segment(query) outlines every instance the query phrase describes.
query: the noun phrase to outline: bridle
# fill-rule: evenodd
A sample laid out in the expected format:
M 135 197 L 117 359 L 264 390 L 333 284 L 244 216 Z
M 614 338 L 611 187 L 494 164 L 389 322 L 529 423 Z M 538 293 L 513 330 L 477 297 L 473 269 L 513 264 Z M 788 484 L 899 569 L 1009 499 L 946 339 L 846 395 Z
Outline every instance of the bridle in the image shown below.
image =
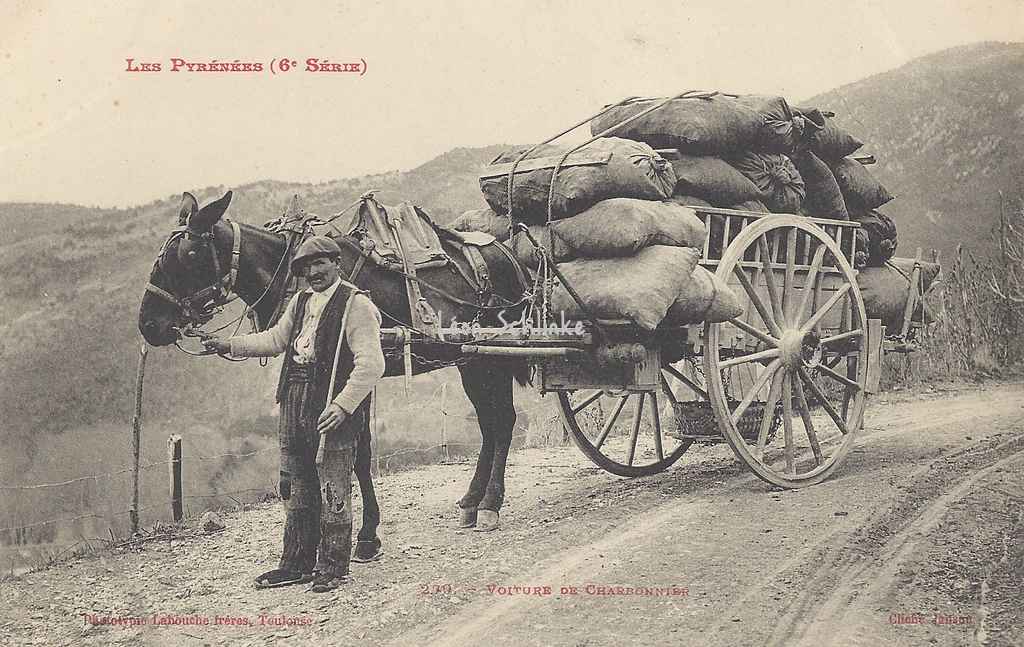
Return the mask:
M 195 337 L 206 340 L 215 333 L 238 323 L 233 334 L 237 334 L 244 319 L 249 316 L 254 333 L 262 330 L 256 308 L 271 292 L 283 269 L 287 266 L 292 254 L 294 239 L 286 236 L 286 247 L 274 272 L 263 291 L 253 302 L 248 304 L 237 318 L 211 331 L 202 330 L 201 326 L 212 320 L 228 304 L 239 297 L 234 291 L 239 274 L 241 243 L 241 230 L 237 223 L 228 219 L 223 219 L 231 226 L 232 238 L 231 258 L 228 271 L 222 275 L 217 249 L 213 245 L 214 236 L 212 232 L 196 233 L 186 225 L 175 228 L 164 244 L 154 263 L 154 268 L 161 268 L 164 258 L 174 241 L 179 239 L 200 241 L 198 248 L 190 253 L 209 248 L 216 282 L 188 296 L 179 298 L 169 291 L 147 282 L 145 290 L 171 303 L 180 309 L 186 324 L 183 328 L 171 327 L 182 337 Z M 195 352 L 182 347 L 178 339 L 174 343 L 177 348 L 188 355 L 203 356 L 214 354 L 213 350 Z M 233 359 L 221 354 L 222 359 L 233 361 L 244 361 L 249 358 Z M 171 274 L 163 270 L 170 282 Z M 265 365 L 265 358 L 261 358 L 261 364 Z
M 200 244 L 196 250 L 209 249 L 216 279 L 214 283 L 184 297 L 178 297 L 169 291 L 147 282 L 145 290 L 171 303 L 179 308 L 188 326 L 194 329 L 208 322 L 228 304 L 238 297 L 233 292 L 239 271 L 241 236 L 239 225 L 233 221 L 227 221 L 231 227 L 233 241 L 229 269 L 222 276 L 218 252 L 212 243 L 213 232 L 198 233 L 192 230 L 186 225 L 174 229 L 162 248 L 153 266 L 163 269 L 162 265 L 166 254 L 175 240 L 197 240 Z M 170 274 L 165 272 L 170 282 Z

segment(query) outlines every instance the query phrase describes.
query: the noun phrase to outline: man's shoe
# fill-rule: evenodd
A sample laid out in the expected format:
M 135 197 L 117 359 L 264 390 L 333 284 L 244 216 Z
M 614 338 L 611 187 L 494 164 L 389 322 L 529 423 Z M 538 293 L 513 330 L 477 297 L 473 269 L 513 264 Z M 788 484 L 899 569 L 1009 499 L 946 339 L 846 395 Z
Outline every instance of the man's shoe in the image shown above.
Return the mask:
M 257 589 L 268 588 L 274 588 L 310 582 L 313 578 L 313 574 L 304 574 L 299 572 L 281 569 L 275 569 L 258 576 L 255 580 L 255 585 Z
M 340 576 L 336 576 L 326 573 L 318 573 L 313 580 L 313 583 L 309 590 L 314 593 L 323 593 L 330 592 L 349 582 L 350 581 L 348 575 Z
M 382 549 L 382 544 L 379 538 L 375 538 L 372 540 L 365 541 L 363 540 L 357 541 L 355 548 L 351 557 L 351 562 L 364 563 L 380 560 L 384 553 Z

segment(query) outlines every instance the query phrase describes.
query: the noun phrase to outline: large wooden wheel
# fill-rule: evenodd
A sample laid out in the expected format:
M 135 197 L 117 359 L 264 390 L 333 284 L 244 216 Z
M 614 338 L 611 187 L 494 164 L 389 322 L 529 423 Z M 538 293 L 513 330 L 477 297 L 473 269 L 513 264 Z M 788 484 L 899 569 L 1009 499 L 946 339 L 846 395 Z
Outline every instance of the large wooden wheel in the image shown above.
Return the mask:
M 836 243 L 817 225 L 793 216 L 767 216 L 744 228 L 728 247 L 715 273 L 748 301 L 747 313 L 729 322 L 705 325 L 704 362 L 709 395 L 720 429 L 739 459 L 761 478 L 780 487 L 795 488 L 820 483 L 838 468 L 853 445 L 861 423 L 865 403 L 867 331 L 864 307 L 853 270 Z M 738 426 L 749 426 L 751 411 L 758 419 L 756 440 L 743 437 Z M 780 419 L 783 433 L 775 434 Z
M 559 408 L 565 428 L 581 451 L 598 466 L 611 473 L 622 476 L 647 476 L 661 472 L 676 462 L 691 445 L 694 440 L 678 438 L 676 399 L 669 385 L 666 374 L 662 371 L 660 389 L 644 391 L 595 390 L 579 392 L 558 391 Z

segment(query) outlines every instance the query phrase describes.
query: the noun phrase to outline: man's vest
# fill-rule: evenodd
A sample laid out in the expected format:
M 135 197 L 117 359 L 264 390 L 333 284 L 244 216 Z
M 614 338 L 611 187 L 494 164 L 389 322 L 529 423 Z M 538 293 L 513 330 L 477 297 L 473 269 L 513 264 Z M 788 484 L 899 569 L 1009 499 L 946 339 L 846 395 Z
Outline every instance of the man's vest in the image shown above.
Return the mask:
M 314 341 L 314 358 L 311 366 L 314 403 L 317 407 L 326 405 L 329 385 L 336 349 L 341 342 L 337 372 L 332 399 L 340 392 L 346 383 L 354 367 L 354 356 L 344 336 L 341 327 L 350 296 L 354 293 L 366 293 L 342 283 L 325 306 L 318 323 Z M 294 363 L 294 343 L 302 328 L 310 293 L 304 291 L 298 294 L 289 341 L 282 367 L 277 393 L 277 401 L 282 402 L 284 398 L 288 373 Z

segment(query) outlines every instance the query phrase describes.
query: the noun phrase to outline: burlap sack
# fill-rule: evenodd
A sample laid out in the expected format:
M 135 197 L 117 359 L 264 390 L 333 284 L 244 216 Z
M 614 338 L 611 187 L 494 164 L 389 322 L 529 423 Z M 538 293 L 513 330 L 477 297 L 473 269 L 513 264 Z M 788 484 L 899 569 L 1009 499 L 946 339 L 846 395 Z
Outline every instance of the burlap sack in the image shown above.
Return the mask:
M 762 198 L 762 192 L 753 182 L 725 161 L 715 157 L 682 155 L 680 159 L 671 162 L 677 178 L 674 194 L 699 197 L 716 206 L 723 206 Z
M 671 202 L 638 200 L 626 198 L 612 198 L 598 203 L 581 214 L 552 224 L 550 228 L 554 237 L 562 241 L 571 254 L 580 257 L 601 257 L 633 255 L 643 248 L 655 245 L 690 247 L 702 247 L 706 236 L 705 228 L 692 209 Z
M 780 154 L 748 152 L 730 162 L 762 192 L 762 201 L 770 211 L 775 212 L 794 214 L 798 213 L 805 196 L 804 183 L 792 162 L 786 157 Z
M 509 230 L 509 217 L 496 215 L 490 208 L 481 208 L 464 212 L 449 224 L 447 228 L 457 231 L 463 232 L 478 231 L 490 234 L 502 242 L 508 240 Z
M 842 220 L 849 220 L 850 218 L 841 190 L 830 168 L 810 150 L 792 154 L 791 160 L 805 183 L 805 197 L 801 209 L 801 213 L 811 217 Z
M 664 320 L 666 313 L 680 294 L 681 287 L 690 280 L 699 259 L 699 252 L 691 247 L 652 246 L 644 249 L 633 257 L 606 259 L 583 259 L 560 264 L 559 268 L 593 315 L 599 318 L 632 320 L 637 326 L 649 331 L 654 329 Z M 556 318 L 563 312 L 567 319 L 579 320 L 584 315 L 563 286 L 557 286 L 552 294 L 551 306 Z
M 696 155 L 732 156 L 756 146 L 764 130 L 764 120 L 757 109 L 722 96 L 708 98 L 685 98 L 670 102 L 661 108 L 616 130 L 614 135 L 648 143 L 655 148 L 677 148 L 686 153 Z M 596 135 L 620 122 L 649 108 L 661 100 L 654 99 L 639 101 L 615 108 L 591 121 L 591 132 Z
M 886 189 L 870 172 L 865 166 L 855 160 L 849 158 L 845 158 L 830 164 L 831 168 L 845 200 L 848 209 L 852 212 L 876 209 L 894 198 Z
M 810 150 L 823 160 L 830 162 L 837 161 L 852 154 L 863 146 L 862 142 L 837 125 L 833 119 L 825 118 L 824 123 L 824 128 L 813 136 L 810 145 Z
M 559 262 L 580 258 L 594 258 L 632 256 L 643 248 L 655 245 L 667 245 L 699 248 L 703 246 L 706 233 L 703 225 L 691 208 L 669 202 L 649 201 L 626 198 L 612 198 L 598 203 L 581 214 L 554 222 L 548 227 L 536 225 L 530 227 L 531 235 Z M 513 236 L 513 248 L 519 260 L 526 260 L 529 267 L 537 267 L 538 260 L 535 249 L 523 233 Z
M 574 257 L 560 237 L 552 237 L 550 228 L 540 225 L 528 225 L 530 234 L 548 256 L 557 260 L 570 259 Z M 524 233 L 518 232 L 513 237 L 509 243 L 515 257 L 525 267 L 536 270 L 540 267 L 541 253 Z
M 679 294 L 668 310 L 665 319 L 666 323 L 681 325 L 695 324 L 706 321 L 717 323 L 742 315 L 743 307 L 737 295 L 723 282 L 716 276 L 701 266 L 697 266 L 691 276 L 690 280 L 682 284 Z
M 851 218 L 861 224 L 861 230 L 866 238 L 866 246 L 862 248 L 867 254 L 866 265 L 873 267 L 880 266 L 893 257 L 898 245 L 898 238 L 895 223 L 890 217 L 876 210 L 872 210 L 865 213 L 854 214 Z
M 603 138 L 593 142 L 580 150 L 580 155 L 591 156 L 602 153 L 610 153 L 610 158 L 606 164 L 593 164 L 563 167 L 558 173 L 552 210 L 552 219 L 559 219 L 578 214 L 602 200 L 615 197 L 626 197 L 650 200 L 662 200 L 671 196 L 676 183 L 675 174 L 670 164 L 646 144 L 619 138 Z M 544 168 L 516 173 L 513 185 L 513 215 L 517 220 L 532 224 L 544 224 L 547 219 L 550 184 L 553 168 Z M 507 214 L 508 176 L 503 174 L 495 177 L 481 177 L 480 186 L 488 205 L 498 214 Z M 531 158 L 558 156 L 568 149 L 545 145 L 531 154 Z M 514 151 L 498 156 L 494 164 L 513 163 L 523 151 Z
M 902 329 L 903 318 L 910 288 L 910 279 L 914 265 L 914 259 L 902 258 L 894 258 L 879 267 L 868 267 L 859 271 L 857 280 L 865 305 L 867 317 L 881 319 L 887 330 L 887 334 L 898 334 Z M 929 262 L 922 262 L 922 276 L 924 292 L 928 290 L 939 274 L 940 268 L 938 264 Z M 920 301 L 912 315 L 912 321 L 921 321 L 925 313 Z
M 807 147 L 815 135 L 824 128 L 824 118 L 818 110 L 801 113 L 792 109 L 784 98 L 779 96 L 749 95 L 742 95 L 734 99 L 739 103 L 756 109 L 764 121 L 760 134 L 752 149 L 757 151 L 787 154 Z

